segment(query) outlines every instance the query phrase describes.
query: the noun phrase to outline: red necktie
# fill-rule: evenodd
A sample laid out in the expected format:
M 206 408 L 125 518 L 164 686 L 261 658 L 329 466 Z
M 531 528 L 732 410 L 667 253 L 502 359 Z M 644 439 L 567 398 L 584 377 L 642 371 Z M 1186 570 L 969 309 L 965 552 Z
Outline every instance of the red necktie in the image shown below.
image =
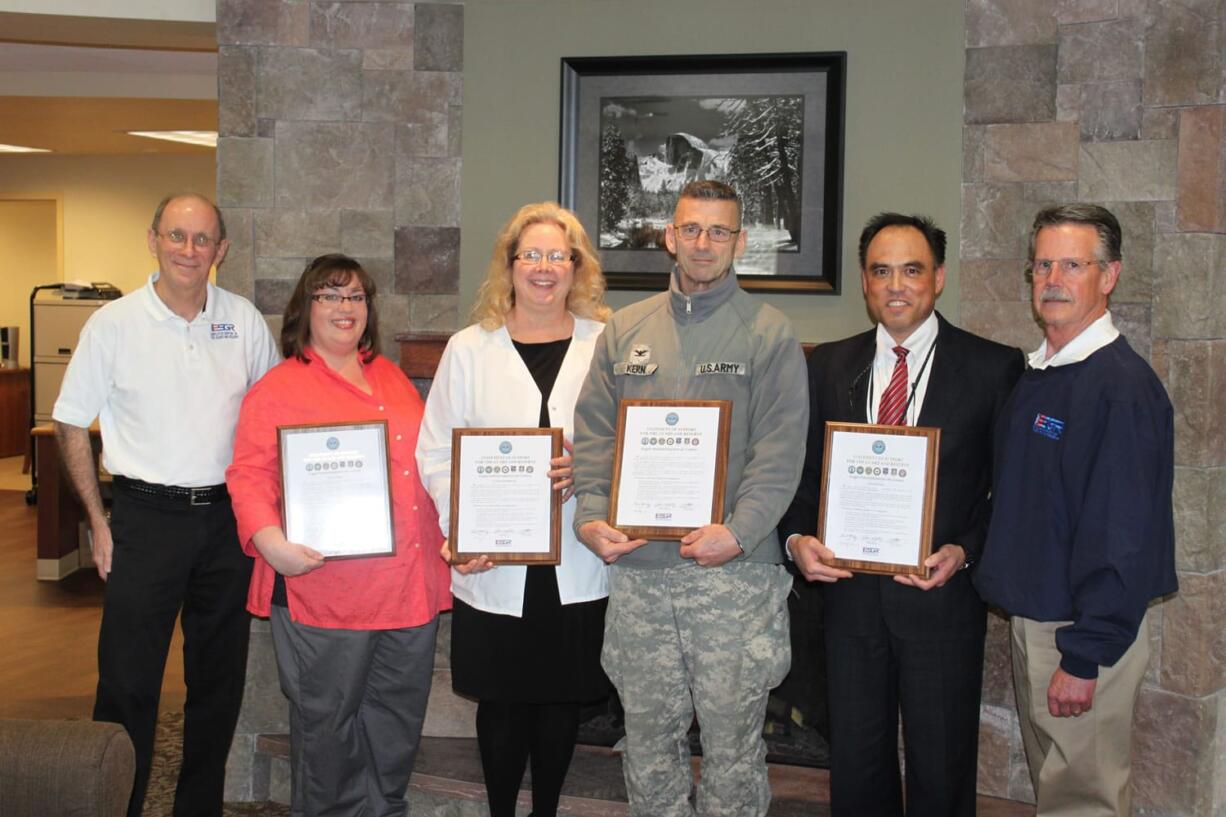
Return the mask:
M 878 424 L 889 425 L 905 425 L 905 416 L 908 369 L 906 359 L 908 351 L 905 347 L 895 346 L 893 350 L 897 357 L 891 378 L 882 396 L 878 412 Z

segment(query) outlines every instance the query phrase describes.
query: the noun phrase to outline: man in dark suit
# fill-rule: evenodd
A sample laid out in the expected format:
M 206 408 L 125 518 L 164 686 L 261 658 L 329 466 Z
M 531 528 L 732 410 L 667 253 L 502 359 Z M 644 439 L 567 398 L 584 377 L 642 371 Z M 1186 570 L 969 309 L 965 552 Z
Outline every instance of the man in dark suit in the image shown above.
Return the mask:
M 806 459 L 798 492 L 779 529 L 802 576 L 817 584 L 824 621 L 831 736 L 831 800 L 834 817 L 961 817 L 975 814 L 978 724 L 986 611 L 968 576 L 985 538 L 989 516 L 992 438 L 996 417 L 1024 367 L 1022 352 L 959 330 L 933 311 L 944 284 L 945 234 L 928 218 L 883 212 L 870 220 L 862 232 L 859 247 L 863 292 L 876 329 L 816 348 L 809 361 L 811 409 Z M 834 554 L 816 536 L 825 424 L 827 420 L 939 427 L 941 433 L 933 548 L 927 577 L 856 574 L 830 566 Z M 904 804 L 897 750 L 898 716 L 901 709 L 905 738 L 906 794 Z

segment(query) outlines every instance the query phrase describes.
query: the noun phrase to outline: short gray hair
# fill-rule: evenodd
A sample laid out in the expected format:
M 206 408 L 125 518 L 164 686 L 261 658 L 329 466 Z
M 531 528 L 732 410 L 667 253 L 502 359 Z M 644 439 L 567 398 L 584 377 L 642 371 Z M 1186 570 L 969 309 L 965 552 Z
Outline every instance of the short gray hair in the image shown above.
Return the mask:
M 689 199 L 723 201 L 731 201 L 736 204 L 739 222 L 742 214 L 742 205 L 739 194 L 735 188 L 724 182 L 712 179 L 693 180 L 684 186 L 677 199 Z
M 1116 217 L 1107 209 L 1098 205 L 1083 203 L 1072 203 L 1045 208 L 1037 213 L 1030 231 L 1028 257 L 1033 262 L 1038 232 L 1043 228 L 1065 224 L 1081 224 L 1092 227 L 1097 231 L 1099 239 L 1098 260 L 1109 262 L 1120 261 L 1122 257 L 1122 230 Z

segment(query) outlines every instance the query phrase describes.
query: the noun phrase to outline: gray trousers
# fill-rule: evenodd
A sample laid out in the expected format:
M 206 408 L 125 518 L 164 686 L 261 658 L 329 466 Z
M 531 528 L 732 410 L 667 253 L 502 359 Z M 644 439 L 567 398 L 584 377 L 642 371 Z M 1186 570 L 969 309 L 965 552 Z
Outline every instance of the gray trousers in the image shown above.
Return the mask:
M 781 682 L 791 663 L 786 598 L 793 582 L 781 565 L 740 562 L 709 569 L 692 564 L 663 569 L 610 568 L 610 592 L 602 664 L 618 690 L 625 712 L 626 739 L 623 766 L 632 817 L 763 817 L 771 801 L 762 734 L 769 691 Z M 701 777 L 693 806 L 689 800 L 693 779 L 687 733 L 695 712 L 700 726 L 703 755 Z
M 419 744 L 432 678 L 438 618 L 418 627 L 389 630 L 350 630 L 314 627 L 292 622 L 286 608 L 273 606 L 271 618 L 273 640 L 282 691 L 290 702 L 292 817 L 402 817 L 407 814 L 406 792 Z

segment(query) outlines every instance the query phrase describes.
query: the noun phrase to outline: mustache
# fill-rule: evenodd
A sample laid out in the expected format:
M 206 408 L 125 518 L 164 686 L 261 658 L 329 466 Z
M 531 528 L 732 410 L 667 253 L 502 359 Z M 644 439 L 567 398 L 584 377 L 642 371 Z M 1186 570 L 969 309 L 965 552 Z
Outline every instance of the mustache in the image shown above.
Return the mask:
M 1072 302 L 1074 297 L 1065 289 L 1061 287 L 1047 287 L 1041 293 L 1039 299 L 1041 303 L 1052 302 Z

